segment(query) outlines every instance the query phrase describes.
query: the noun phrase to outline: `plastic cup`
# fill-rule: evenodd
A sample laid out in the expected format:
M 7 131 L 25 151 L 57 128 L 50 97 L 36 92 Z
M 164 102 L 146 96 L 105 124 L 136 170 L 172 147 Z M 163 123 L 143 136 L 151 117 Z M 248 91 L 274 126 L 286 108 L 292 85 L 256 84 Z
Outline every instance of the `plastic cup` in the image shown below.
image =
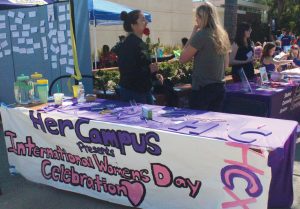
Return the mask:
M 48 101 L 48 84 L 38 84 L 37 87 L 39 98 L 42 104 L 43 103 L 47 103 Z
M 72 86 L 73 88 L 73 94 L 74 98 L 77 98 L 78 96 L 79 85 L 74 85 Z
M 54 93 L 53 95 L 54 99 L 54 103 L 57 105 L 62 105 L 64 94 L 65 93 Z

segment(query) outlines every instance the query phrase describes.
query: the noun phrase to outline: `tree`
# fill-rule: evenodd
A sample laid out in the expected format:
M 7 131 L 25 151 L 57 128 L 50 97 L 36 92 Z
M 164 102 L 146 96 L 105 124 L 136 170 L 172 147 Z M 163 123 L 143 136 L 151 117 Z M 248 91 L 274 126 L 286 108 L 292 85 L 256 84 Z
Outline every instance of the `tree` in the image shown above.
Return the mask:
M 224 26 L 226 31 L 227 31 L 230 41 L 232 42 L 235 36 L 237 24 L 237 9 L 238 7 L 237 0 L 225 0 L 225 4 L 224 19 Z

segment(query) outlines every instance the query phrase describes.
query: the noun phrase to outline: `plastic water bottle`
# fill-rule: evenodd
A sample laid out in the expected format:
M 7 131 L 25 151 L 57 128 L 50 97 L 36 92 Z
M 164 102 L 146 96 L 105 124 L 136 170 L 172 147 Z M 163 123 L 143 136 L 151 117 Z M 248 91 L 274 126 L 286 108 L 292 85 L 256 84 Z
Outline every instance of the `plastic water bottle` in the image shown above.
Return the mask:
M 85 92 L 84 87 L 82 83 L 83 82 L 79 82 L 78 94 L 78 98 L 77 99 L 78 103 L 86 102 L 85 101 Z

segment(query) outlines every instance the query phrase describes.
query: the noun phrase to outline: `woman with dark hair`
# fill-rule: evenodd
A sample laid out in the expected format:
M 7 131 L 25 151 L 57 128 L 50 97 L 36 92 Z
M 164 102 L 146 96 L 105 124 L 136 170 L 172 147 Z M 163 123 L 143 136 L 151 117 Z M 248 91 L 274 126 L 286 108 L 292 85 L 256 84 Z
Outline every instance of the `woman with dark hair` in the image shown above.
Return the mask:
M 276 60 L 273 57 L 273 56 L 275 52 L 276 46 L 274 43 L 270 42 L 269 42 L 267 43 L 266 43 L 263 49 L 263 51 L 261 59 L 261 65 L 265 67 L 268 74 L 270 77 L 271 72 L 277 71 L 277 66 L 282 65 L 289 64 L 293 62 L 292 60 Z M 286 57 L 284 58 L 286 59 Z
M 234 41 L 231 48 L 232 50 L 230 54 L 230 64 L 232 67 L 232 77 L 235 82 L 240 81 L 240 77 L 239 72 L 242 67 L 245 73 L 245 74 L 248 79 L 253 79 L 254 75 L 253 56 L 253 48 L 252 43 L 250 39 L 250 36 L 252 31 L 251 27 L 248 23 L 244 22 L 237 26 L 237 29 Z
M 128 34 L 126 38 L 120 47 L 118 57 L 118 62 L 120 74 L 120 83 L 119 81 L 121 99 L 124 101 L 128 101 L 135 100 L 136 102 L 143 103 L 153 104 L 153 97 L 151 93 L 152 83 L 151 77 L 156 73 L 158 69 L 157 64 L 151 64 L 151 58 L 148 52 L 148 48 L 146 43 L 142 41 L 143 32 L 147 25 L 147 21 L 143 14 L 140 10 L 134 10 L 128 13 L 124 11 L 121 14 L 121 18 L 124 22 L 123 25 L 124 29 Z

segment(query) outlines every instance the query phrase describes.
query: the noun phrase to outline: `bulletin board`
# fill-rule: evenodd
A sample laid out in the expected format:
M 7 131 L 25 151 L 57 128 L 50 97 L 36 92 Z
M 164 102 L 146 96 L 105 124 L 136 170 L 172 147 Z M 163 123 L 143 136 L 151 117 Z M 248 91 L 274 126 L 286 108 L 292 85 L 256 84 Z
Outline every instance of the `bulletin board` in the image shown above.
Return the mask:
M 0 11 L 0 91 L 0 102 L 5 92 L 5 100 L 14 101 L 13 83 L 17 76 L 21 74 L 30 75 L 36 72 L 42 73 L 44 77 L 48 79 L 50 84 L 56 78 L 61 75 L 70 74 L 74 74 L 74 62 L 72 50 L 70 27 L 70 7 L 68 1 L 40 6 Z

